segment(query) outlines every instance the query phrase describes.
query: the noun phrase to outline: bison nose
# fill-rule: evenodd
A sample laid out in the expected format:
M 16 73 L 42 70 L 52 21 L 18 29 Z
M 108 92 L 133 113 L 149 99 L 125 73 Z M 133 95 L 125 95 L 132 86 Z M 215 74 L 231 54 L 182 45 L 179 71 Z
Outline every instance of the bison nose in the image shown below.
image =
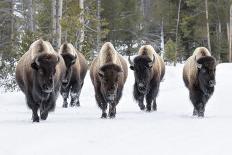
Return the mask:
M 210 80 L 209 82 L 209 86 L 212 87 L 216 85 L 216 84 L 215 80 Z
M 144 86 L 144 84 L 143 83 L 139 83 L 138 86 L 138 87 L 143 88 Z
M 66 85 L 67 83 L 68 85 L 68 81 L 69 80 L 66 79 L 62 80 L 62 84 Z
M 53 88 L 48 86 L 49 85 L 44 84 L 42 87 L 43 91 L 47 93 L 49 93 L 53 91 Z

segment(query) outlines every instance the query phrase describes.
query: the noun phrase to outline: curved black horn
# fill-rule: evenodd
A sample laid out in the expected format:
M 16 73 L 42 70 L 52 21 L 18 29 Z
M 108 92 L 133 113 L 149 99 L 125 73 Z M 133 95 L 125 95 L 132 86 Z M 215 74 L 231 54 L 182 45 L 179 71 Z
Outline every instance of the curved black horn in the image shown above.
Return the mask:
M 129 54 L 128 61 L 131 66 L 134 66 L 134 62 L 132 60 L 131 62 L 130 56 Z

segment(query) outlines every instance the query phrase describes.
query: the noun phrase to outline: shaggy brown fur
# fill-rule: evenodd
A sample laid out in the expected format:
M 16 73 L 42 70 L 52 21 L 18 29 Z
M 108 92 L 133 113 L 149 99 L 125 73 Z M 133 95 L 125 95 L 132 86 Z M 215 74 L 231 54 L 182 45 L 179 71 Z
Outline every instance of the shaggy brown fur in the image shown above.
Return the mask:
M 60 48 L 59 54 L 62 56 L 65 62 L 67 70 L 66 71 L 65 77 L 62 84 L 61 94 L 64 100 L 63 103 L 63 107 L 67 108 L 68 103 L 66 102 L 70 92 L 71 100 L 70 105 L 73 106 L 80 106 L 79 98 L 83 84 L 84 84 L 84 78 L 85 78 L 88 67 L 87 61 L 86 60 L 82 53 L 81 53 L 75 49 L 73 45 L 69 43 L 64 43 Z
M 110 108 L 109 109 L 109 117 L 113 118 L 114 116 L 115 118 L 116 110 L 116 106 L 121 98 L 123 87 L 127 78 L 128 73 L 127 64 L 123 57 L 114 49 L 113 45 L 109 42 L 106 42 L 101 49 L 99 54 L 93 61 L 90 68 L 90 76 L 95 89 L 95 97 L 98 105 L 102 110 L 102 118 L 106 118 L 107 116 L 106 111 L 108 103 L 109 103 Z
M 151 111 L 151 104 L 153 100 L 153 110 L 157 109 L 156 103 L 156 99 L 159 89 L 160 81 L 162 80 L 165 73 L 165 65 L 163 59 L 155 52 L 154 48 L 150 45 L 145 45 L 140 48 L 140 49 L 138 53 L 138 57 L 137 55 L 132 63 L 129 57 L 130 67 L 133 71 L 134 70 L 135 77 L 134 92 L 134 97 L 136 101 L 138 101 L 140 109 L 144 111 L 145 107 L 143 103 L 144 97 L 146 98 L 147 106 L 146 105 L 147 111 Z
M 32 118 L 34 122 L 39 122 L 39 118 L 37 112 L 40 108 L 40 115 L 41 119 L 46 119 L 49 111 L 54 110 L 57 97 L 61 84 L 61 80 L 65 70 L 65 65 L 63 59 L 55 52 L 50 43 L 42 40 L 37 40 L 31 45 L 29 49 L 21 58 L 18 63 L 16 67 L 16 80 L 20 88 L 26 96 L 26 102 L 29 107 L 33 112 Z
M 194 107 L 193 115 L 197 115 L 201 117 L 203 117 L 204 116 L 205 106 L 208 100 L 213 93 L 214 92 L 215 78 L 216 62 L 215 58 L 211 56 L 210 52 L 204 47 L 199 47 L 194 51 L 193 55 L 188 58 L 184 66 L 183 71 L 183 78 L 185 85 L 189 90 L 190 98 Z

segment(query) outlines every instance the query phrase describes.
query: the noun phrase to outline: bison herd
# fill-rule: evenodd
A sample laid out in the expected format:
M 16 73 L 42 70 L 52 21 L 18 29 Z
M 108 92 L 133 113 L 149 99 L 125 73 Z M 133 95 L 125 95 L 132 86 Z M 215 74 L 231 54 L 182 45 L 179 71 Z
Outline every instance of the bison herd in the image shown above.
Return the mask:
M 55 51 L 49 42 L 40 39 L 31 44 L 30 48 L 20 59 L 16 67 L 16 80 L 21 90 L 25 95 L 27 105 L 32 111 L 32 122 L 39 122 L 39 120 L 46 120 L 49 112 L 54 110 L 59 92 L 63 98 L 63 107 L 67 109 L 68 105 L 67 98 L 71 96 L 70 106 L 80 106 L 79 99 L 88 67 L 87 61 L 83 55 L 69 43 L 62 44 L 59 51 Z M 95 92 L 95 97 L 97 104 L 102 111 L 101 118 L 114 118 L 116 115 L 116 107 L 119 102 L 122 95 L 123 88 L 128 75 L 128 68 L 126 60 L 118 53 L 110 42 L 106 42 L 102 47 L 97 57 L 92 62 L 90 69 L 90 76 Z M 156 99 L 159 91 L 159 87 L 165 73 L 165 64 L 163 60 L 155 51 L 151 45 L 144 45 L 139 49 L 138 53 L 133 60 L 129 56 L 128 61 L 130 65 L 130 69 L 134 72 L 135 79 L 133 93 L 134 98 L 138 103 L 139 108 L 146 111 L 157 110 L 157 104 Z M 193 115 L 200 117 L 204 117 L 205 105 L 214 91 L 215 81 L 216 60 L 205 47 L 198 47 L 187 60 L 183 69 L 183 80 L 185 85 L 189 91 L 189 96 L 194 108 Z M 146 102 L 146 107 L 144 104 L 144 97 Z M 40 118 L 38 114 L 39 110 Z

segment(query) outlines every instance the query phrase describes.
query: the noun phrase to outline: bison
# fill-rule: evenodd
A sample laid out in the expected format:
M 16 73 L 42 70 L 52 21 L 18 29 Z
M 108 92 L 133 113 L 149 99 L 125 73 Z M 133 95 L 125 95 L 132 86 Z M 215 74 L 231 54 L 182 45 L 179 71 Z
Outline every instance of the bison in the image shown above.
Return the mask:
M 79 98 L 83 84 L 84 84 L 84 78 L 85 78 L 88 67 L 87 61 L 81 53 L 75 49 L 73 45 L 69 43 L 63 43 L 65 44 L 61 45 L 59 53 L 63 58 L 65 62 L 66 67 L 66 71 L 64 79 L 62 81 L 61 94 L 63 98 L 63 107 L 66 108 L 67 108 L 68 104 L 67 99 L 70 92 L 71 99 L 70 106 L 80 106 Z
M 61 80 L 65 70 L 65 64 L 62 57 L 57 54 L 54 50 L 50 43 L 41 39 L 31 44 L 29 49 L 21 58 L 18 63 L 16 67 L 16 80 L 18 85 L 26 97 L 26 102 L 28 106 L 32 111 L 32 118 L 33 122 L 39 122 L 38 109 L 40 110 L 40 117 L 42 120 L 46 120 L 49 112 L 54 110 L 58 94 L 61 84 Z
M 129 55 L 128 60 L 130 64 L 130 69 L 134 71 L 135 82 L 134 85 L 133 95 L 139 106 L 141 110 L 145 110 L 144 100 L 144 96 L 146 99 L 146 109 L 148 112 L 151 111 L 151 106 L 154 111 L 158 110 L 157 109 L 156 99 L 159 89 L 160 83 L 164 76 L 165 72 L 165 65 L 163 59 L 155 52 L 154 48 L 150 45 L 144 45 L 139 49 L 138 56 L 136 56 L 132 62 Z M 152 104 L 153 101 L 153 106 Z
M 204 117 L 205 107 L 206 104 L 209 99 L 213 93 L 214 91 L 214 87 L 216 83 L 215 81 L 216 61 L 215 59 L 205 47 L 199 47 L 197 48 L 196 48 L 192 56 L 189 57 L 186 62 L 183 69 L 183 80 L 185 84 L 185 86 L 189 89 L 189 93 L 190 99 L 194 107 L 193 114 L 193 116 Z
M 95 92 L 95 96 L 98 106 L 101 108 L 102 112 L 102 118 L 106 118 L 107 116 L 106 112 L 108 104 L 109 102 L 109 111 L 108 115 L 110 118 L 114 118 L 116 114 L 116 106 L 119 102 L 120 99 L 122 95 L 123 87 L 127 78 L 128 73 L 127 64 L 123 57 L 115 50 L 113 46 L 110 42 L 106 42 L 102 47 L 99 54 L 93 61 L 90 68 L 90 74 L 91 80 L 94 86 Z

